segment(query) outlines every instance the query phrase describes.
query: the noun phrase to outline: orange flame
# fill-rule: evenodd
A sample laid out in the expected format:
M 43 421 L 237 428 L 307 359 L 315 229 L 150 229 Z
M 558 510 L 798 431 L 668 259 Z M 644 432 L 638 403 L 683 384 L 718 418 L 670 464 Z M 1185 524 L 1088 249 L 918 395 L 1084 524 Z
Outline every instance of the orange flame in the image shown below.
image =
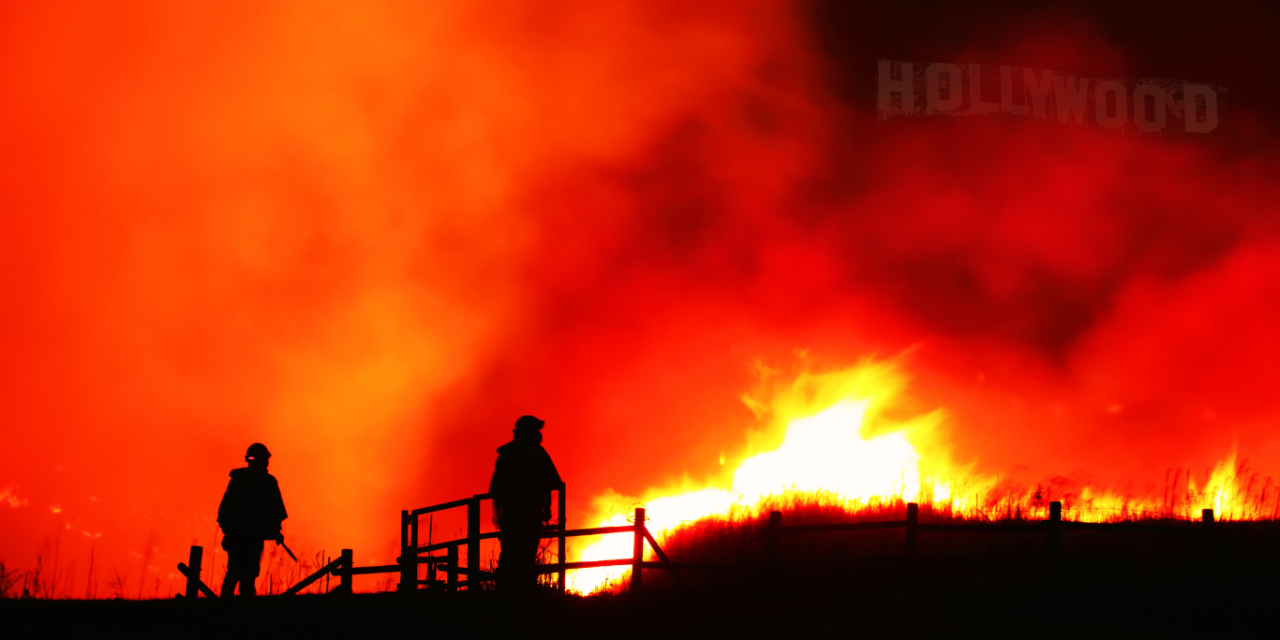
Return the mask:
M 1008 514 L 1013 506 L 1020 517 L 1046 518 L 1050 500 L 1061 500 L 1069 519 L 1096 521 L 1126 519 L 1155 513 L 1162 517 L 1198 515 L 1199 508 L 1211 508 L 1222 517 L 1237 519 L 1262 517 L 1261 501 L 1240 486 L 1244 471 L 1234 453 L 1216 466 L 1201 486 L 1187 474 L 1186 494 L 1161 500 L 1137 498 L 1085 486 L 1074 492 L 1048 496 L 1040 486 L 997 490 L 1000 480 L 952 462 L 945 446 L 944 410 L 913 411 L 906 391 L 907 377 L 895 363 L 866 361 L 850 368 L 821 374 L 803 372 L 788 384 L 742 398 L 764 424 L 726 482 L 707 481 L 702 487 L 686 479 L 681 487 L 651 490 L 639 498 L 608 492 L 594 500 L 599 526 L 627 525 L 634 506 L 645 505 L 648 526 L 660 543 L 675 528 L 705 518 L 734 519 L 737 515 L 757 514 L 771 505 L 799 499 L 842 508 L 851 513 L 864 509 L 913 501 L 961 518 L 989 519 L 992 512 Z M 578 550 L 576 560 L 622 559 L 631 556 L 631 538 L 612 534 Z M 630 570 L 599 567 L 570 573 L 571 588 L 584 594 L 599 590 Z

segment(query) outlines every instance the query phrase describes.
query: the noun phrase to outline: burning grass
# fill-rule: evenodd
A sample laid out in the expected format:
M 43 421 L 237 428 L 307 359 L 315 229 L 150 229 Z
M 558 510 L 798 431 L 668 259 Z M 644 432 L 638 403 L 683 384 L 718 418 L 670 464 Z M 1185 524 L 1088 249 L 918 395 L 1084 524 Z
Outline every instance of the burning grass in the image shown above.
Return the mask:
M 609 492 L 596 499 L 599 526 L 621 526 L 631 507 L 644 505 L 654 537 L 691 557 L 686 562 L 743 562 L 756 555 L 762 516 L 775 509 L 783 512 L 786 525 L 904 519 L 907 501 L 921 504 L 920 523 L 931 524 L 1037 521 L 1047 519 L 1051 502 L 1061 503 L 1063 519 L 1085 522 L 1158 522 L 1175 525 L 1200 518 L 1202 509 L 1211 509 L 1224 520 L 1265 520 L 1280 517 L 1280 495 L 1272 480 L 1253 472 L 1234 452 L 1201 475 L 1188 470 L 1169 470 L 1162 490 L 1135 491 L 1097 485 L 1085 474 L 1078 477 L 1052 476 L 1035 485 L 985 473 L 952 459 L 945 438 L 946 411 L 914 405 L 907 391 L 909 378 L 898 360 L 866 360 L 849 367 L 821 372 L 803 370 L 789 380 L 767 375 L 758 390 L 742 399 L 756 415 L 761 429 L 750 433 L 745 451 L 720 477 L 667 489 L 653 488 L 638 498 Z M 847 560 L 892 557 L 900 530 L 816 535 L 803 543 L 807 559 Z M 956 553 L 975 557 L 1029 553 L 1043 535 L 1007 533 L 998 542 L 986 538 L 956 542 L 969 534 L 956 534 L 941 545 L 957 547 Z M 579 591 L 614 590 L 621 573 L 615 569 L 585 569 L 571 578 Z M 629 557 L 629 542 L 620 538 L 597 542 L 578 550 L 578 559 L 591 561 Z
M 804 495 L 764 502 L 760 511 L 741 510 L 688 522 L 659 534 L 662 547 L 672 562 L 737 567 L 738 571 L 682 570 L 683 581 L 694 588 L 723 588 L 742 581 L 770 584 L 796 579 L 811 580 L 818 576 L 854 577 L 876 565 L 898 566 L 904 553 L 904 529 L 888 529 L 783 535 L 778 545 L 777 566 L 768 566 L 765 533 L 771 509 L 782 512 L 782 527 L 858 522 L 899 521 L 906 519 L 907 502 L 897 499 L 851 507 L 834 503 L 827 495 Z M 1069 530 L 1062 532 L 1062 556 L 1076 561 L 1133 563 L 1174 567 L 1203 562 L 1243 565 L 1280 565 L 1280 521 L 1272 519 L 1217 522 L 1208 529 L 1197 519 L 1180 518 L 1170 513 L 1078 508 L 1064 513 L 1064 520 L 1160 525 L 1150 530 Z M 997 523 L 1039 523 L 1047 519 L 1048 503 L 1041 509 L 1036 506 L 969 512 L 921 504 L 919 524 L 975 524 L 974 532 L 918 532 L 916 555 L 920 563 L 1040 561 L 1048 556 L 1048 531 L 982 532 L 979 525 Z M 631 573 L 625 569 L 602 584 L 594 593 L 624 593 Z M 666 571 L 646 571 L 645 588 L 672 589 L 675 585 Z M 650 551 L 645 560 L 658 560 Z

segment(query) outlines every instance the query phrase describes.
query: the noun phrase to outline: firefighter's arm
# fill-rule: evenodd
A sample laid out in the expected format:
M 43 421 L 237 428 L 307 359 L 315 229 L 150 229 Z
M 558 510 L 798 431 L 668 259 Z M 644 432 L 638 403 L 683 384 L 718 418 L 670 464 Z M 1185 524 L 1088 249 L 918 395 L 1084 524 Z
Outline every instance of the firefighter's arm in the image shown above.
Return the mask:
M 218 510 L 217 521 L 224 533 L 230 528 L 235 528 L 235 505 L 237 498 L 235 488 L 236 482 L 234 478 L 228 483 L 227 488 L 221 501 Z
M 267 538 L 279 543 L 283 543 L 282 525 L 284 519 L 287 519 L 288 515 L 284 505 L 281 490 L 280 492 L 278 481 L 272 476 L 268 476 L 271 480 L 270 487 L 271 510 L 275 512 L 268 516 L 267 522 L 274 523 L 273 534 Z
M 491 478 L 489 489 L 492 505 L 492 521 L 495 526 L 500 528 L 500 520 L 502 509 L 502 502 L 500 496 L 503 483 L 503 463 L 501 453 L 496 461 L 494 472 Z
M 542 453 L 545 461 L 547 474 L 546 480 L 548 484 L 545 502 L 543 509 L 543 521 L 548 522 L 552 519 L 551 500 L 551 492 L 559 490 L 563 482 L 553 461 L 543 448 Z
M 495 496 L 492 500 L 492 521 L 495 526 L 496 527 L 500 528 L 500 523 L 502 508 L 502 504 L 500 499 Z

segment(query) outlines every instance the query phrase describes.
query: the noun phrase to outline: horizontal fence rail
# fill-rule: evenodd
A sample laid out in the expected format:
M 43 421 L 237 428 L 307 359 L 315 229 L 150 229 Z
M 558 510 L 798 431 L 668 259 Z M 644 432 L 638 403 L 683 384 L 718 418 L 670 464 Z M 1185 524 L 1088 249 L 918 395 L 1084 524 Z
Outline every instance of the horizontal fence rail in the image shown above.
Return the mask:
M 764 564 L 728 564 L 672 562 L 646 526 L 645 508 L 636 508 L 632 524 L 571 530 L 566 527 L 565 486 L 559 486 L 557 523 L 543 527 L 540 538 L 557 540 L 557 562 L 537 567 L 537 574 L 558 574 L 557 589 L 565 591 L 567 570 L 631 566 L 629 589 L 637 595 L 642 590 L 644 569 L 666 570 L 681 589 L 687 588 L 679 571 L 760 571 L 762 567 L 856 564 L 915 559 L 917 533 L 1044 533 L 1047 537 L 1047 555 L 1060 557 L 1062 532 L 1071 530 L 1185 534 L 1211 531 L 1214 523 L 1213 509 L 1203 509 L 1200 527 L 1189 524 L 1101 523 L 1063 521 L 1061 502 L 1050 502 L 1050 519 L 1038 522 L 955 524 L 920 524 L 918 504 L 908 502 L 905 520 L 782 526 L 782 512 L 771 511 L 767 526 L 760 529 L 764 542 Z M 478 493 L 472 497 L 414 510 L 403 510 L 401 516 L 401 554 L 395 564 L 355 567 L 351 549 L 343 549 L 340 556 L 283 592 L 294 596 L 326 575 L 338 576 L 338 584 L 329 593 L 352 594 L 352 576 L 393 573 L 400 573 L 399 592 L 416 592 L 422 587 L 455 591 L 462 587 L 470 590 L 497 579 L 495 574 L 480 569 L 480 541 L 498 538 L 498 532 L 480 532 L 481 503 L 492 496 Z M 779 561 L 780 539 L 794 535 L 903 528 L 903 552 L 901 557 L 860 559 L 820 559 L 786 562 Z M 566 539 L 579 536 L 629 534 L 633 536 L 632 556 L 628 558 L 567 562 Z M 421 546 L 419 516 L 462 507 L 467 507 L 467 537 Z M 185 598 L 218 597 L 200 578 L 203 548 L 193 545 L 188 563 L 179 563 L 178 568 L 187 578 Z M 428 579 L 418 580 L 418 565 L 428 564 Z M 653 551 L 657 561 L 644 560 L 646 546 Z M 444 585 L 438 584 L 436 572 L 445 571 Z M 462 547 L 466 548 L 466 562 L 462 562 Z M 443 557 L 433 554 L 443 550 Z
M 481 514 L 483 501 L 492 499 L 491 494 L 476 494 L 471 497 L 413 510 L 401 511 L 400 553 L 395 570 L 400 573 L 399 592 L 414 592 L 424 585 L 429 589 L 437 588 L 436 571 L 444 569 L 446 576 L 444 588 L 451 591 L 461 588 L 471 589 L 479 586 L 481 582 L 494 581 L 495 575 L 480 569 L 480 542 L 498 538 L 498 532 L 481 532 Z M 420 518 L 424 515 L 466 507 L 466 538 L 422 545 L 420 537 Z M 557 587 L 562 593 L 566 587 L 565 565 L 566 538 L 572 536 L 566 532 L 566 486 L 562 483 L 557 489 L 557 516 L 555 524 L 543 527 L 541 535 L 542 539 L 553 538 L 557 540 L 558 562 L 554 566 L 558 574 Z M 417 567 L 423 564 L 428 565 L 427 580 L 419 580 Z M 469 576 L 466 582 L 459 582 L 458 575 Z M 445 551 L 445 557 L 434 556 L 435 551 Z M 464 546 L 466 552 L 464 564 L 460 550 Z
M 293 595 L 305 589 L 318 580 L 335 571 L 342 566 L 343 561 L 343 557 L 339 557 L 288 589 L 282 595 Z

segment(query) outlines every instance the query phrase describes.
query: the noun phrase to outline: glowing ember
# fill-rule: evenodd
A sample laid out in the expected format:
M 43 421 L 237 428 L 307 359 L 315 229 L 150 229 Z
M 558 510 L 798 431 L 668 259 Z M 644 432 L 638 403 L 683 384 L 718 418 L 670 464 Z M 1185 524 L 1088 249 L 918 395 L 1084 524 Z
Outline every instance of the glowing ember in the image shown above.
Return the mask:
M 14 490 L 14 487 L 11 485 L 0 490 L 0 505 L 6 505 L 12 508 L 18 508 L 29 505 L 29 501 L 18 496 Z

